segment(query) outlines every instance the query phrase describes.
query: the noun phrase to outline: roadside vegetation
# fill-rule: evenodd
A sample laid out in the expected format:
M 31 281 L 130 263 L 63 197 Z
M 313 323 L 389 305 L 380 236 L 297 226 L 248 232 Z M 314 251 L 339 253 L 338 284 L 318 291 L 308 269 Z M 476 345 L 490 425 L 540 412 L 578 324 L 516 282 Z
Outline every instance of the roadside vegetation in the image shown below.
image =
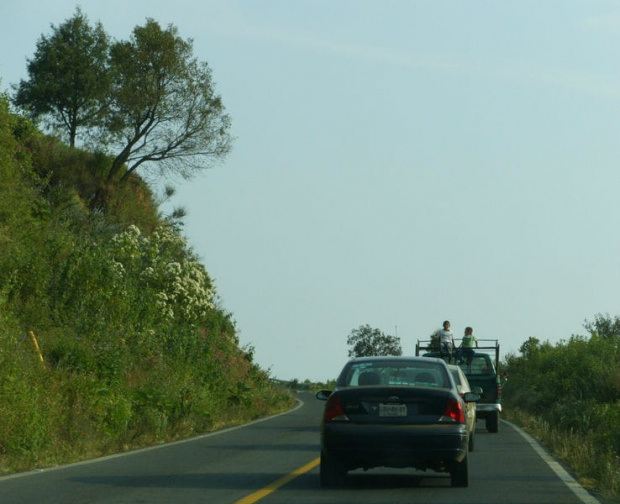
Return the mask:
M 568 340 L 555 345 L 531 337 L 520 347 L 520 355 L 507 355 L 504 368 L 509 376 L 504 391 L 506 417 L 527 430 L 540 440 L 551 452 L 570 467 L 582 485 L 594 491 L 610 502 L 620 502 L 620 318 L 597 315 L 594 321 L 584 324 L 589 336 L 573 336 Z
M 0 419 L 0 474 L 85 459 L 203 433 L 282 411 L 295 404 L 290 390 L 277 384 L 253 360 L 253 347 L 240 347 L 233 315 L 221 307 L 215 286 L 204 265 L 183 236 L 182 210 L 164 216 L 158 206 L 166 195 L 157 196 L 136 170 L 152 166 L 185 177 L 222 159 L 230 147 L 229 120 L 212 88 L 209 69 L 191 56 L 191 42 L 182 41 L 173 26 L 163 30 L 152 20 L 137 28 L 128 42 L 110 43 L 101 26 L 92 29 L 81 11 L 38 42 L 36 55 L 29 63 L 29 79 L 16 88 L 16 96 L 0 95 Z M 99 85 L 90 87 L 93 75 L 103 77 Z M 83 65 L 79 71 L 68 66 L 73 60 Z M 152 60 L 136 62 L 135 55 Z M 84 44 L 76 49 L 62 44 Z
M 336 383 L 335 379 L 322 382 L 312 381 L 308 379 L 301 381 L 297 379 L 290 380 L 292 381 L 285 382 L 286 386 L 293 391 L 305 391 L 314 394 L 320 390 L 327 389 L 334 390 Z

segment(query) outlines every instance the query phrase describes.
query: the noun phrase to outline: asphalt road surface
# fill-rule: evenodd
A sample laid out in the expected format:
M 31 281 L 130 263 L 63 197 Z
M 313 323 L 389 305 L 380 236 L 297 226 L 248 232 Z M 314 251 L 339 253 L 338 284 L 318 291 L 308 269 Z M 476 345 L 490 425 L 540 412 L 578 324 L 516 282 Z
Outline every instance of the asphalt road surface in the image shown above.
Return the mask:
M 299 407 L 285 414 L 209 435 L 78 464 L 14 475 L 0 478 L 0 504 L 252 504 L 256 502 L 263 504 L 394 504 L 398 503 L 477 504 L 594 504 L 598 501 L 588 494 L 536 445 L 509 424 L 502 422 L 499 434 L 487 434 L 482 421 L 478 423 L 475 451 L 470 453 L 470 486 L 466 488 L 451 488 L 448 474 L 382 469 L 350 472 L 345 487 L 334 489 L 320 488 L 318 473 L 319 441 L 318 424 L 324 404 L 309 394 L 301 393 Z

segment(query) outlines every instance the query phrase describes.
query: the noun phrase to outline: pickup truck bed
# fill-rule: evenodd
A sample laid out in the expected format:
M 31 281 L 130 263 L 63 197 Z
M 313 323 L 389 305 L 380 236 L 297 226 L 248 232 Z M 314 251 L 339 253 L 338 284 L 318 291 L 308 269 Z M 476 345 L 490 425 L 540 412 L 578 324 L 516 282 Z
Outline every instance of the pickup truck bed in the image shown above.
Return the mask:
M 477 418 L 484 419 L 487 430 L 491 433 L 497 433 L 499 429 L 499 420 L 502 409 L 501 400 L 501 379 L 497 368 L 499 361 L 499 344 L 497 340 L 479 340 L 479 347 L 474 349 L 475 353 L 471 363 L 457 363 L 454 358 L 448 359 L 450 364 L 457 364 L 462 368 L 472 387 L 478 386 L 482 388 L 483 392 L 481 399 L 477 404 Z M 440 357 L 440 353 L 434 350 L 432 340 L 424 341 L 419 340 L 416 346 L 416 354 L 431 357 Z M 495 361 L 489 352 L 494 353 Z

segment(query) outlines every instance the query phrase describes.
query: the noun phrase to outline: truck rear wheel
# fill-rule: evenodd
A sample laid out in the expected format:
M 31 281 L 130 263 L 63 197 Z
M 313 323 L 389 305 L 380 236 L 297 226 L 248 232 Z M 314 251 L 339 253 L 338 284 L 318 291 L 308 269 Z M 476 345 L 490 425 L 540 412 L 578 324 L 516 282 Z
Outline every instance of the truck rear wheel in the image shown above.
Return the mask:
M 497 433 L 499 430 L 499 413 L 500 412 L 496 411 L 487 416 L 485 420 L 488 432 L 493 433 Z

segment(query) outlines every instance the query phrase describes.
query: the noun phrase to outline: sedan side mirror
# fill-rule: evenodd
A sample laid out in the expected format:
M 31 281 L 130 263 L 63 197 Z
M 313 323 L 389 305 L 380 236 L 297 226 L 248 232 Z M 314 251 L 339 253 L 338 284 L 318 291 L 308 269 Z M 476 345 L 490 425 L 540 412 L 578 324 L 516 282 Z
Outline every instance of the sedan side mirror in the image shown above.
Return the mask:
M 320 390 L 320 391 L 316 393 L 316 398 L 320 400 L 327 400 L 332 393 L 332 391 L 330 390 Z
M 472 392 L 468 392 L 464 394 L 463 398 L 465 402 L 476 402 L 480 401 L 481 397 L 480 395 Z

